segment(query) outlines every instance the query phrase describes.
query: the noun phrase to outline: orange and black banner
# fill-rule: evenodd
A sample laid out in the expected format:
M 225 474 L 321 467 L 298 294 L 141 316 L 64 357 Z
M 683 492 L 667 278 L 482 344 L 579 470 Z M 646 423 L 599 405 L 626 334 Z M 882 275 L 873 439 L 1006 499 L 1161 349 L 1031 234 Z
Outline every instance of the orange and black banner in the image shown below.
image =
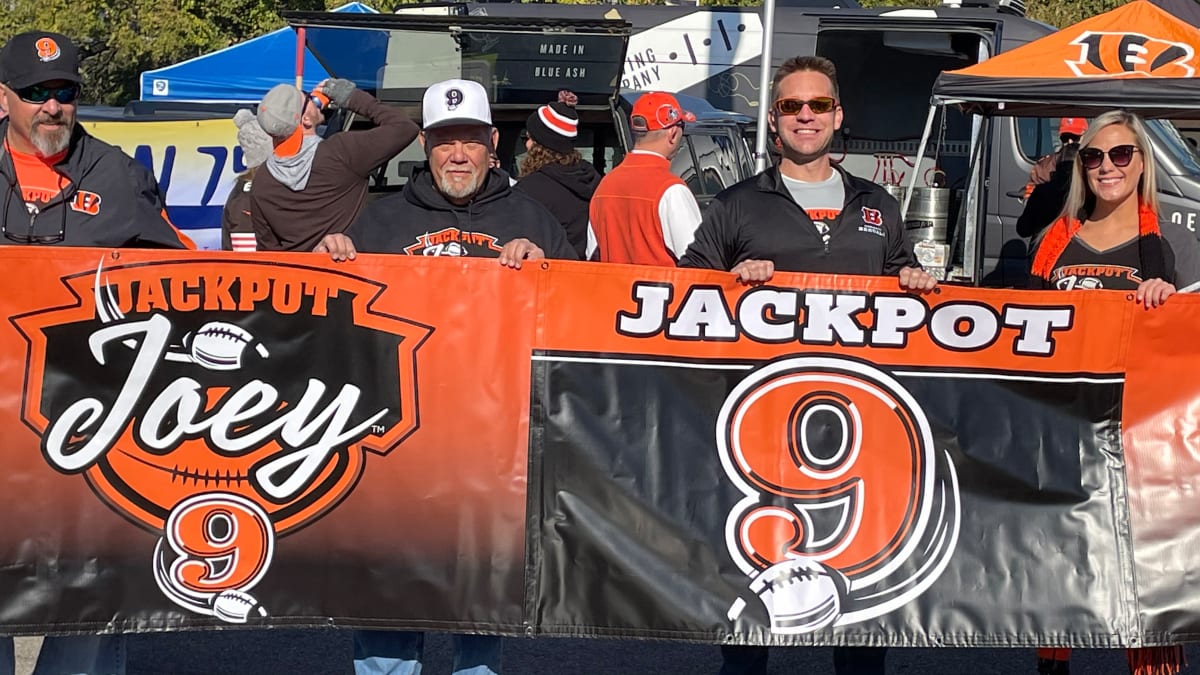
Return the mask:
M 924 296 L 900 292 L 893 279 L 779 274 L 768 286 L 741 287 L 727 273 L 543 261 L 510 271 L 492 261 L 366 256 L 338 266 L 319 256 L 7 248 L 0 251 L 8 282 L 2 297 L 0 476 L 0 633 L 158 630 L 221 625 L 395 627 L 522 635 L 624 636 L 751 644 L 1029 645 L 1120 646 L 1182 642 L 1200 635 L 1200 584 L 1192 573 L 1200 528 L 1195 502 L 1200 471 L 1200 299 L 1178 295 L 1153 312 L 1119 292 L 1012 292 L 944 287 Z

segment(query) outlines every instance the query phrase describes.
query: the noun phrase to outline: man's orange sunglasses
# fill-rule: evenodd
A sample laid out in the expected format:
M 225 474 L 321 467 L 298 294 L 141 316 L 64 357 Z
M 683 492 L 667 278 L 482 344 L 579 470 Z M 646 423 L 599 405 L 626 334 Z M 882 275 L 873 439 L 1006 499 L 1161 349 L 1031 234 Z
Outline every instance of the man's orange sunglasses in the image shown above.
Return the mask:
M 831 97 L 817 97 L 807 100 L 788 98 L 776 100 L 774 104 L 774 108 L 779 114 L 786 115 L 795 115 L 800 113 L 806 104 L 814 114 L 823 114 L 833 111 L 837 106 L 837 101 Z

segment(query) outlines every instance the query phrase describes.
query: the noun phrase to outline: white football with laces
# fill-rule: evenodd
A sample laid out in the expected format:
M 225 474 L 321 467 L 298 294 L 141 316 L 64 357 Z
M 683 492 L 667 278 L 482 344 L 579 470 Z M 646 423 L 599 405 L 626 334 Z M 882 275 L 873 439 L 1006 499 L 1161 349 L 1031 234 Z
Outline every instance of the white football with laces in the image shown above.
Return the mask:
M 230 623 L 245 623 L 252 614 L 267 617 L 267 612 L 251 594 L 234 589 L 230 589 L 220 592 L 213 601 L 212 609 L 217 618 Z
M 205 324 L 191 336 L 189 346 L 190 354 L 193 361 L 210 370 L 236 370 L 240 368 L 247 350 L 254 341 L 254 336 L 241 327 L 228 322 L 214 321 Z M 267 356 L 265 347 L 258 343 L 257 350 L 263 357 Z
M 812 632 L 830 625 L 841 613 L 841 590 L 833 575 L 838 573 L 815 561 L 805 558 L 797 558 L 774 564 L 759 574 L 752 582 L 750 588 L 760 597 L 770 616 L 773 633 L 788 634 L 800 634 Z

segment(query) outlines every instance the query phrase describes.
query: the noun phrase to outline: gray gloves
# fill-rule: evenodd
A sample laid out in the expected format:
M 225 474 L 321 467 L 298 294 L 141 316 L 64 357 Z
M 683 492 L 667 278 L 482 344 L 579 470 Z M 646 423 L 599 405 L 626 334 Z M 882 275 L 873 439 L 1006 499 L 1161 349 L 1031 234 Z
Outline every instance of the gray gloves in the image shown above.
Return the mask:
M 355 82 L 345 79 L 331 78 L 325 82 L 321 88 L 323 93 L 325 93 L 333 104 L 340 108 L 345 108 L 350 97 L 356 88 Z

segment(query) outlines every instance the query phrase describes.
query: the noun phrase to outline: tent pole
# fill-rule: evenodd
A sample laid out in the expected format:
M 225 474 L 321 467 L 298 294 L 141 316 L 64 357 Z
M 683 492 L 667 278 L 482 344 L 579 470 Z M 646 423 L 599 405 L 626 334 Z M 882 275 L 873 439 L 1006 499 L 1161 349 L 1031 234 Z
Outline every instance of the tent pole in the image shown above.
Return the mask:
M 770 87 L 772 75 L 772 57 L 775 7 L 775 0 L 763 0 L 763 23 L 762 54 L 760 58 L 760 72 L 757 131 L 756 130 L 755 165 L 756 173 L 761 173 L 766 169 L 767 161 L 768 116 L 772 102 Z
M 973 127 L 978 126 L 978 133 L 973 132 L 974 143 L 970 153 L 968 181 L 965 187 L 962 209 L 966 209 L 963 221 L 964 225 L 964 249 L 963 262 L 964 272 L 972 282 L 979 283 L 978 256 L 978 232 L 981 226 L 979 218 L 979 201 L 986 198 L 983 188 L 985 168 L 981 161 L 983 148 L 996 118 L 992 115 L 974 115 Z
M 296 33 L 295 76 L 295 86 L 299 89 L 303 90 L 303 81 L 304 57 L 306 38 L 306 28 L 302 26 L 297 28 Z
M 901 206 L 901 214 L 902 218 L 907 219 L 907 210 L 909 206 L 916 183 L 921 174 L 920 168 L 931 133 L 933 121 L 938 107 L 936 102 L 931 104 L 923 132 L 914 164 L 914 168 L 910 184 L 904 194 L 904 200 Z

